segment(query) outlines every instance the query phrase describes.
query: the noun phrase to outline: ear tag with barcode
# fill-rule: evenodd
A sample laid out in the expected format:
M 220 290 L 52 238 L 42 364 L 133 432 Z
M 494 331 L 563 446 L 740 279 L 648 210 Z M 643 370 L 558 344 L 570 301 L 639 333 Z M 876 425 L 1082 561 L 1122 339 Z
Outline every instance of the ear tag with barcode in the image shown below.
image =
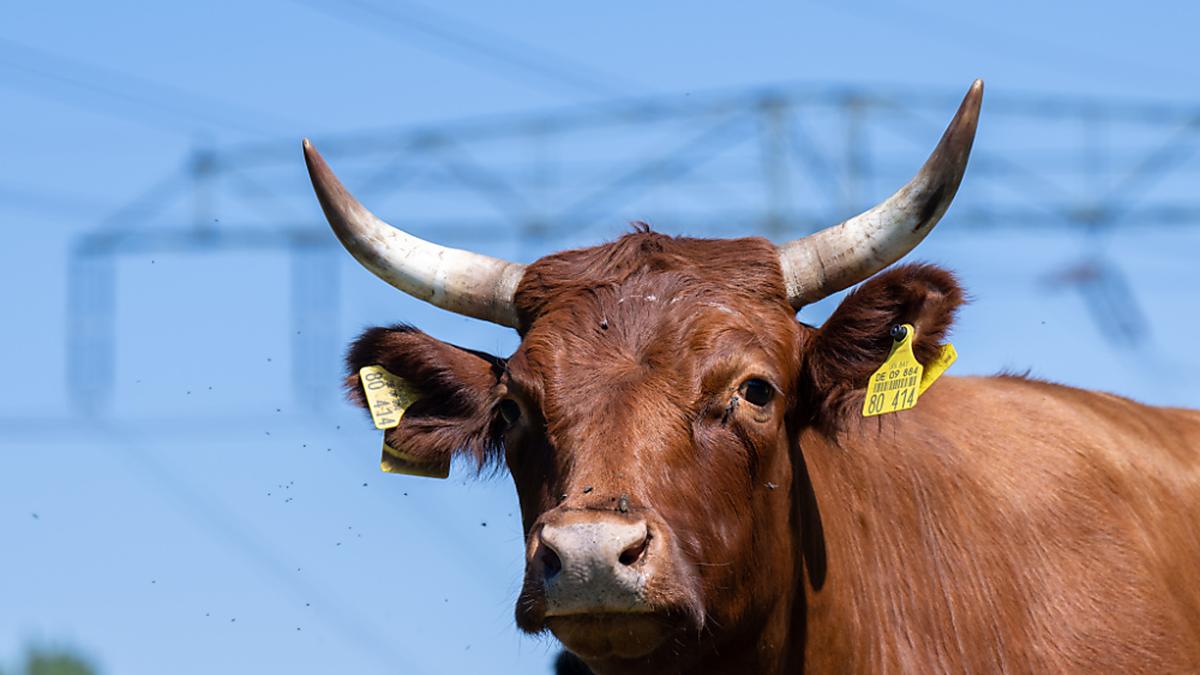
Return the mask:
M 897 412 L 913 408 L 917 403 L 921 390 L 923 368 L 913 354 L 912 347 L 915 336 L 915 328 L 910 324 L 905 324 L 898 329 L 904 334 L 894 340 L 890 354 L 880 368 L 871 376 L 863 406 L 862 415 L 866 417 Z
M 375 427 L 385 432 L 398 426 L 405 412 L 420 396 L 405 380 L 391 373 L 381 366 L 369 365 L 360 369 L 359 377 Z M 382 445 L 381 470 L 385 472 L 437 478 L 448 478 L 450 466 L 449 462 L 432 464 L 424 462 L 390 445 L 385 438 Z

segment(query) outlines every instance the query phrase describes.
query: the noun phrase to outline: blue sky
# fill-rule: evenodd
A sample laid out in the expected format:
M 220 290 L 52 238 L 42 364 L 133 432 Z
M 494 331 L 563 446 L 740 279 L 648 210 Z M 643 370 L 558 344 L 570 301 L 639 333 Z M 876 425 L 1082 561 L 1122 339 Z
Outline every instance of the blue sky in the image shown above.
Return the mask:
M 195 145 L 266 141 L 299 155 L 299 138 L 657 95 L 790 82 L 843 83 L 962 92 L 975 77 L 986 78 L 989 100 L 1016 91 L 1200 104 L 1195 82 L 1197 6 L 1192 3 L 810 3 L 442 3 L 434 14 L 413 3 L 392 3 L 405 25 L 351 3 L 287 2 L 135 3 L 11 3 L 0 24 L 0 218 L 10 243 L 0 248 L 0 302 L 5 309 L 0 370 L 0 668 L 32 641 L 75 645 L 109 673 L 537 672 L 555 654 L 552 643 L 517 636 L 510 614 L 520 578 L 521 534 L 507 477 L 476 483 L 460 472 L 443 482 L 382 475 L 377 470 L 379 436 L 360 415 L 339 404 L 320 417 L 299 410 L 288 387 L 288 260 L 274 254 L 131 256 L 117 266 L 121 294 L 116 393 L 109 416 L 94 420 L 71 408 L 66 390 L 76 382 L 66 366 L 66 262 L 70 241 L 177 169 Z M 935 233 L 919 256 L 958 269 L 974 298 L 954 334 L 961 357 L 952 374 L 984 374 L 1008 368 L 1171 405 L 1200 405 L 1200 395 L 1185 383 L 1200 371 L 1190 337 L 1196 333 L 1194 262 L 1200 234 L 1194 229 L 1117 233 L 1107 241 L 1153 324 L 1151 343 L 1137 354 L 1116 350 L 1099 338 L 1077 294 L 1048 291 L 1035 280 L 1079 253 L 1078 240 L 1061 232 Z M 506 354 L 515 344 L 509 332 L 430 309 L 387 288 L 343 257 L 338 349 L 364 326 L 409 320 L 443 339 Z M 481 241 L 459 243 L 527 260 L 547 251 Z M 412 27 L 424 20 L 454 28 L 457 46 Z M 231 222 L 245 216 L 234 203 L 217 203 L 214 217 Z M 314 199 L 286 217 L 318 220 Z M 809 312 L 818 321 L 828 303 Z

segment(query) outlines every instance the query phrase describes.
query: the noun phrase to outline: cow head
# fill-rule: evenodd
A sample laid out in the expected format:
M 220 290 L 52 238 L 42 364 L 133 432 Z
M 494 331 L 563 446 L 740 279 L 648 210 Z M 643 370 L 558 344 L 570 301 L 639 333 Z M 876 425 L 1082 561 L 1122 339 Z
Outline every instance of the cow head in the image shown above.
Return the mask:
M 358 368 L 376 363 L 407 380 L 422 396 L 385 440 L 419 461 L 442 465 L 453 454 L 468 454 L 481 466 L 506 466 L 516 484 L 526 536 L 526 574 L 516 610 L 518 626 L 531 633 L 548 629 L 597 670 L 654 670 L 698 654 L 690 646 L 698 637 L 740 626 L 744 639 L 767 645 L 787 639 L 770 631 L 771 619 L 793 612 L 791 590 L 799 571 L 806 485 L 796 432 L 807 425 L 836 426 L 845 404 L 887 354 L 889 326 L 906 321 L 918 325 L 917 357 L 930 357 L 961 294 L 949 274 L 926 266 L 900 267 L 876 277 L 851 294 L 820 331 L 796 322 L 796 309 L 864 279 L 900 258 L 927 234 L 946 209 L 963 175 L 974 133 L 982 90 L 977 81 L 922 172 L 888 200 L 850 221 L 778 247 L 763 239 L 709 240 L 667 237 L 642 228 L 608 245 L 554 254 L 524 266 L 430 244 L 383 224 L 353 199 L 306 141 L 306 156 L 317 194 L 339 238 L 364 265 L 399 288 L 445 308 L 517 328 L 523 339 L 512 356 L 501 358 L 455 347 L 407 326 L 370 329 L 350 349 L 348 388 L 358 398 Z

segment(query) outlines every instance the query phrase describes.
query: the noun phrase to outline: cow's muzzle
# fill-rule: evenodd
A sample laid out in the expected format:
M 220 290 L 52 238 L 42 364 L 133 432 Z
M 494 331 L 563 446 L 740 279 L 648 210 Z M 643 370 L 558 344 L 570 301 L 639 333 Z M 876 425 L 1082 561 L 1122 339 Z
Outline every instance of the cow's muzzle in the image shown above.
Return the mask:
M 652 570 L 650 547 L 654 539 L 645 520 L 619 518 L 616 514 L 576 513 L 567 514 L 543 525 L 535 536 L 533 562 L 539 568 L 544 587 L 547 617 L 584 614 L 623 613 L 649 611 L 643 596 L 646 577 Z
M 518 621 L 527 631 L 547 627 L 572 651 L 586 658 L 612 656 L 635 658 L 656 649 L 676 625 L 669 608 L 663 605 L 657 591 L 671 576 L 675 567 L 664 527 L 638 513 L 560 508 L 543 515 L 528 541 L 525 587 L 518 605 Z

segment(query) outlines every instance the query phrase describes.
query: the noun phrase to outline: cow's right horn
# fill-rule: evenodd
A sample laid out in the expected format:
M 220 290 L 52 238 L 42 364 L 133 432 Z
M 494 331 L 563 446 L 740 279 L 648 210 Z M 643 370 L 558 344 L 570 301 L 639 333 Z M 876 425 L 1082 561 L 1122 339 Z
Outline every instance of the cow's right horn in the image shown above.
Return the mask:
M 864 280 L 911 251 L 931 230 L 945 212 L 953 198 L 964 174 L 976 130 L 983 90 L 982 80 L 976 80 L 968 91 L 955 116 L 928 160 L 912 180 L 889 198 L 867 211 L 839 224 L 779 246 L 779 258 L 790 303 L 797 309 Z
M 468 251 L 445 247 L 417 238 L 391 226 L 366 209 L 344 187 L 312 144 L 305 138 L 303 146 L 306 163 L 318 199 L 333 230 L 346 249 L 364 266 L 385 281 L 410 295 L 452 312 L 515 328 L 519 324 L 513 296 L 525 270 L 523 265 Z

